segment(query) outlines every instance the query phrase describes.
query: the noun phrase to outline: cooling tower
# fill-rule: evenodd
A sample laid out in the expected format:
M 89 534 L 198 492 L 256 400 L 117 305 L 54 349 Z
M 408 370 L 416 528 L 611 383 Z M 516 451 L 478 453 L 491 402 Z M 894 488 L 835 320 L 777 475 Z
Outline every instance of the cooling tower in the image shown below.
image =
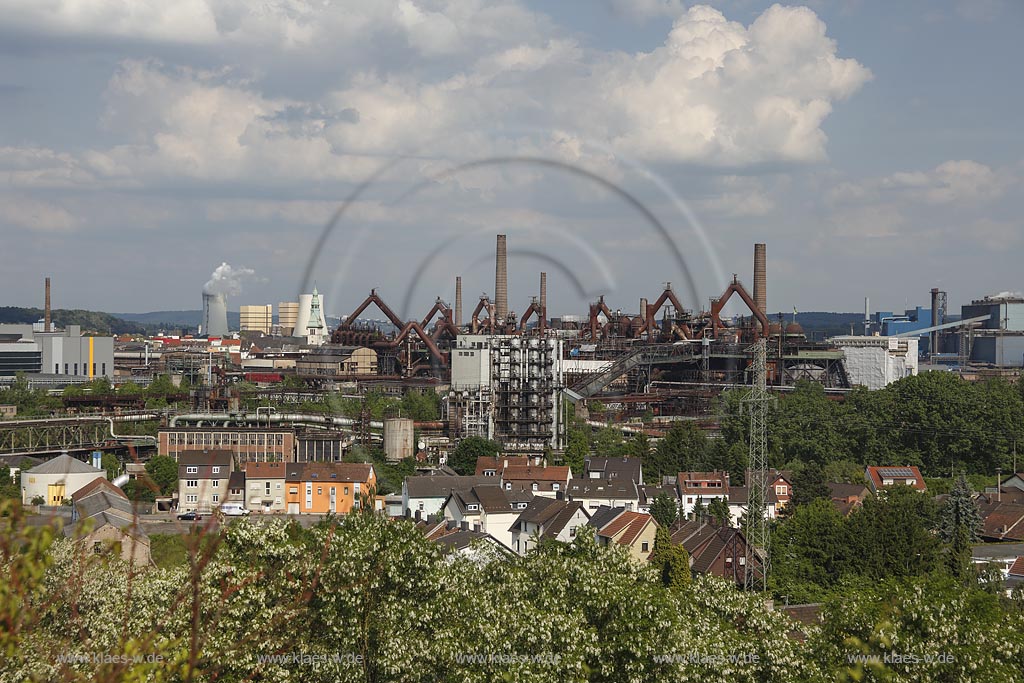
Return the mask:
M 207 293 L 203 292 L 203 333 L 208 337 L 223 337 L 228 334 L 227 313 L 226 295 L 222 293 Z
M 497 237 L 496 251 L 495 292 L 495 316 L 498 321 L 504 321 L 508 314 L 507 277 L 507 262 L 506 235 L 500 233 Z

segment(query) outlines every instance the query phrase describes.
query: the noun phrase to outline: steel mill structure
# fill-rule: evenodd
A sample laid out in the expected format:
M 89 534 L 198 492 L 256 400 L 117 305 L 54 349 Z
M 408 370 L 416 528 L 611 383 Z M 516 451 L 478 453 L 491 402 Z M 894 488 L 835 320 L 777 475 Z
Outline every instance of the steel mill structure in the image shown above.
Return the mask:
M 844 390 L 850 387 L 842 349 L 828 343 L 809 341 L 797 323 L 767 317 L 767 247 L 762 242 L 754 245 L 753 294 L 735 274 L 719 296 L 710 300 L 707 310 L 693 311 L 684 307 L 669 282 L 654 296 L 639 298 L 637 313 L 611 308 L 603 296 L 590 304 L 587 316 L 549 317 L 547 309 L 547 276 L 541 271 L 537 296 L 532 296 L 521 314 L 509 308 L 507 238 L 499 233 L 495 248 L 495 296 L 481 295 L 465 322 L 462 315 L 462 276 L 456 276 L 454 309 L 440 297 L 421 319 L 401 320 L 375 290 L 332 332 L 331 344 L 371 347 L 377 354 L 379 377 L 428 379 L 458 385 L 455 365 L 467 359 L 466 339 L 501 353 L 512 352 L 514 339 L 524 339 L 518 348 L 529 348 L 532 339 L 559 363 L 557 378 L 544 378 L 559 385 L 559 394 L 576 403 L 600 395 L 636 405 L 665 404 L 667 412 L 706 412 L 720 389 L 753 384 L 751 345 L 764 339 L 766 350 L 766 386 L 789 387 L 801 379 L 820 383 L 830 390 Z M 452 411 L 461 433 L 500 433 L 493 414 L 482 415 L 473 406 L 486 405 L 488 411 L 501 409 L 493 395 L 485 399 L 479 391 L 463 401 L 455 393 Z M 358 319 L 373 304 L 394 327 L 389 331 Z M 723 314 L 728 303 L 737 299 L 747 314 L 730 318 Z M 554 424 L 550 443 L 558 443 L 560 426 Z

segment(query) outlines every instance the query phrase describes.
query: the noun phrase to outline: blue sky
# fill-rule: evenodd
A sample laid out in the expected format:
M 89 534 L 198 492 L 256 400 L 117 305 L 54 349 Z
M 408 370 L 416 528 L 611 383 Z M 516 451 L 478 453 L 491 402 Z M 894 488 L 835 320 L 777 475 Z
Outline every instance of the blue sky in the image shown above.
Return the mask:
M 1010 0 L 811 2 L 806 6 L 736 0 L 696 6 L 670 0 L 520 0 L 280 1 L 256 4 L 238 0 L 137 1 L 0 0 L 0 286 L 0 305 L 40 305 L 43 276 L 54 278 L 54 305 L 120 311 L 198 308 L 202 286 L 221 262 L 253 271 L 229 305 L 292 300 L 310 263 L 331 315 L 348 313 L 373 287 L 411 316 L 423 314 L 437 296 L 451 301 L 455 274 L 462 274 L 468 302 L 494 289 L 489 255 L 497 231 L 510 235 L 510 306 L 525 310 L 541 269 L 548 270 L 551 313 L 586 313 L 586 302 L 603 293 L 612 306 L 632 311 L 671 280 L 694 307 L 720 292 L 733 272 L 749 283 L 752 242 L 769 243 L 769 309 L 859 310 L 865 295 L 883 310 L 925 303 L 931 286 L 944 288 L 954 306 L 994 292 L 1022 289 L 1024 153 L 1019 40 L 1024 4 Z M 324 224 L 355 186 L 390 163 L 341 221 L 321 252 L 313 253 Z M 623 196 L 636 198 L 669 232 L 670 245 Z M 552 160 L 558 165 L 493 163 L 507 157 Z M 673 250 L 681 252 L 696 286 L 692 292 Z

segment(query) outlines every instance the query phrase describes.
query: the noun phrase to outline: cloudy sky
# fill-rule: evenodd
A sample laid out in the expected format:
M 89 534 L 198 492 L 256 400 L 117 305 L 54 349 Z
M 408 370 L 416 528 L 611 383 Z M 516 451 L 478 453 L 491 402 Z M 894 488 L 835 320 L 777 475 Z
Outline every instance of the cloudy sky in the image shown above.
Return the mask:
M 860 310 L 867 295 L 878 309 L 925 303 L 931 286 L 943 287 L 954 305 L 997 291 L 1024 289 L 1024 154 L 1019 36 L 1024 25 L 1024 3 L 1013 0 L 814 1 L 803 7 L 734 0 L 691 6 L 679 0 L 266 0 L 0 0 L 0 305 L 42 305 L 42 277 L 53 276 L 55 306 L 131 312 L 199 307 L 202 287 L 222 261 L 255 272 L 229 306 L 292 300 L 308 273 L 326 295 L 330 314 L 348 313 L 374 286 L 396 309 L 422 316 L 437 296 L 452 301 L 455 274 L 463 275 L 467 309 L 493 287 L 493 234 L 509 234 L 511 308 L 525 310 L 541 269 L 548 271 L 550 313 L 585 313 L 585 302 L 603 293 L 613 308 L 635 310 L 639 296 L 654 298 L 668 280 L 694 306 L 719 293 L 734 272 L 749 284 L 753 241 L 768 242 L 770 310 Z M 333 230 L 317 248 L 325 227 L 344 205 Z

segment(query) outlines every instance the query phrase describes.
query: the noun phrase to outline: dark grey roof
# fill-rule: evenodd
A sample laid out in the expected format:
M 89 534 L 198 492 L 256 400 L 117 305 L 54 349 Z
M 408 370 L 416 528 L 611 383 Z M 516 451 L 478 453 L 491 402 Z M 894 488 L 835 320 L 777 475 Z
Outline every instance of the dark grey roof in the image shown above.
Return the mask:
M 593 514 L 587 524 L 598 529 L 602 529 L 627 510 L 623 507 L 600 506 Z
M 442 546 L 446 552 L 466 549 L 475 541 L 484 541 L 508 553 L 508 551 L 499 541 L 489 534 L 483 532 L 468 530 L 461 530 L 447 534 L 436 539 L 435 542 Z
M 108 491 L 104 490 L 100 490 L 95 493 L 86 497 L 75 504 L 80 518 L 88 517 L 107 510 L 112 509 L 117 510 L 125 514 L 130 518 L 134 515 L 133 505 L 130 501 L 123 497 L 115 495 Z
M 658 496 L 663 494 L 667 495 L 673 499 L 678 501 L 678 491 L 674 483 L 665 485 L 646 485 L 638 486 L 638 494 L 641 505 L 648 505 Z
M 455 490 L 467 490 L 477 485 L 496 485 L 495 477 L 473 476 L 418 476 L 406 477 L 405 482 L 406 490 L 410 498 L 445 498 Z
M 589 457 L 584 460 L 584 471 L 588 477 L 590 473 L 600 473 L 602 479 L 626 479 L 640 484 L 642 476 L 642 468 L 641 459 L 625 457 Z
M 95 468 L 66 454 L 61 455 L 33 468 L 27 472 L 30 474 L 39 475 L 62 474 L 97 473 L 101 474 L 105 472 L 104 470 Z
M 41 459 L 23 455 L 0 455 L 0 465 L 5 465 L 11 468 L 17 468 L 20 470 L 27 470 L 45 462 Z
M 613 499 L 622 499 L 639 500 L 639 496 L 636 483 L 628 479 L 615 480 L 597 479 L 580 479 L 571 479 L 568 490 L 569 496 L 574 498 Z
M 178 459 L 179 466 L 225 466 L 230 467 L 232 463 L 232 452 L 229 450 L 217 450 L 203 451 L 185 451 L 179 454 Z

